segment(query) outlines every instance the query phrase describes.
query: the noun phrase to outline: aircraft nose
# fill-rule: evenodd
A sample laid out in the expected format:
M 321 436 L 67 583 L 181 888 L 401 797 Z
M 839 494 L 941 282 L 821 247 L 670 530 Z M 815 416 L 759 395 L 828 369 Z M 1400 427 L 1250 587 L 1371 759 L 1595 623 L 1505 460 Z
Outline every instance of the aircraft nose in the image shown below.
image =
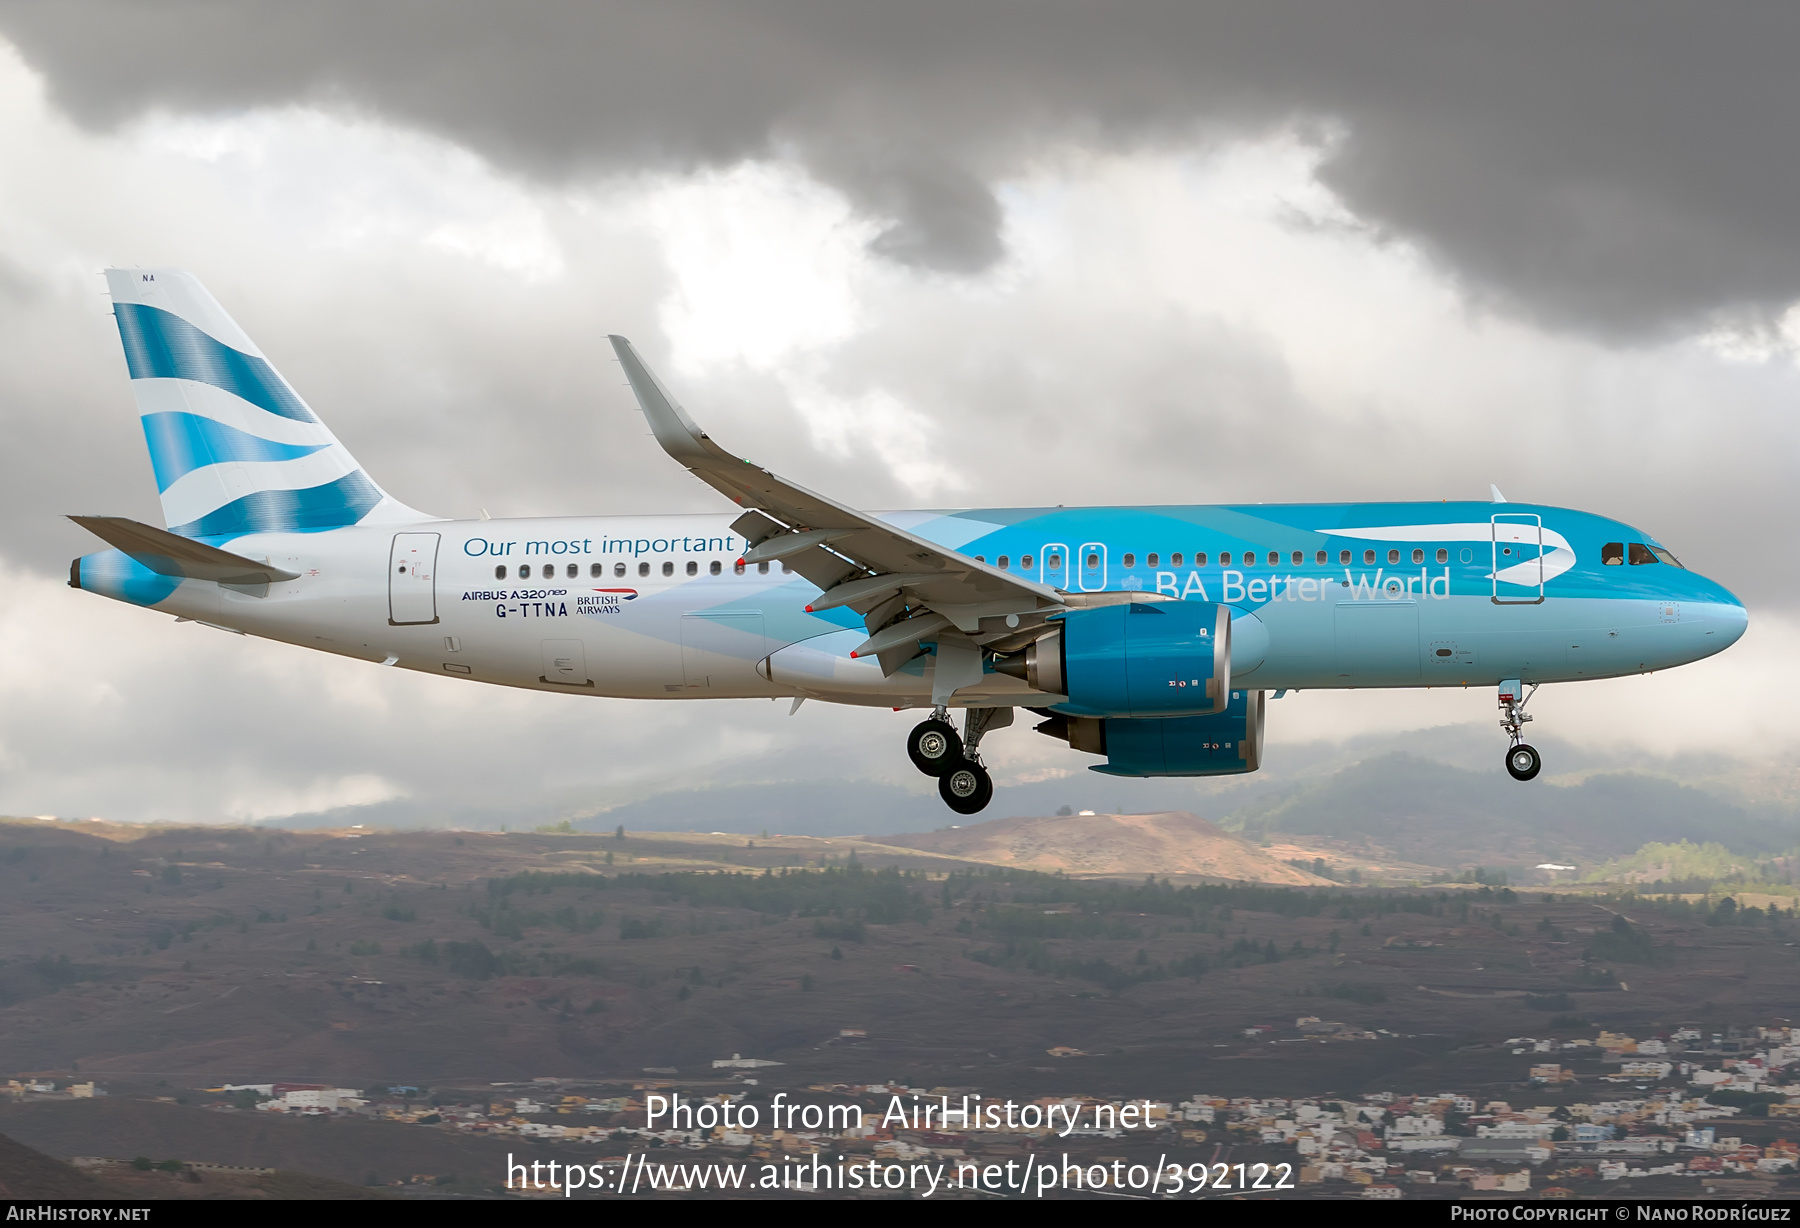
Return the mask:
M 1748 622 L 1748 610 L 1734 595 L 1720 588 L 1713 598 L 1697 611 L 1701 625 L 1701 650 L 1706 657 L 1715 654 L 1736 643 L 1746 633 Z
M 1748 615 L 1747 608 L 1733 597 L 1717 605 L 1714 612 L 1714 620 L 1719 624 L 1717 633 L 1724 641 L 1721 647 L 1729 646 L 1742 637 L 1747 629 Z

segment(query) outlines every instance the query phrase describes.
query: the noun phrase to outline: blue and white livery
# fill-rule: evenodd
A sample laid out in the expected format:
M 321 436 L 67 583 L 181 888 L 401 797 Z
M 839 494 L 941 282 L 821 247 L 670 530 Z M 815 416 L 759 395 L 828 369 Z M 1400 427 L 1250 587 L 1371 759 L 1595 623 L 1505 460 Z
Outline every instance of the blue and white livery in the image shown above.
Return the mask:
M 107 272 L 167 528 L 111 517 L 73 517 L 115 547 L 74 561 L 70 585 L 226 629 L 453 678 L 549 691 L 652 699 L 770 697 L 932 710 L 907 738 L 908 754 L 958 813 L 979 812 L 993 793 L 979 745 L 1023 708 L 1041 718 L 1035 729 L 1103 759 L 1093 770 L 1127 776 L 1231 774 L 1261 766 L 1265 695 L 1296 688 L 1497 687 L 1510 773 L 1529 781 L 1542 764 L 1521 733 L 1536 685 L 1662 670 L 1722 652 L 1746 630 L 1744 606 L 1643 532 L 1588 512 L 1501 502 L 1484 503 L 1015 508 L 866 513 L 803 489 L 720 447 L 698 428 L 623 337 L 611 343 L 663 450 L 736 506 L 723 514 L 456 521 L 430 517 L 392 499 L 371 478 L 195 278 L 175 269 Z

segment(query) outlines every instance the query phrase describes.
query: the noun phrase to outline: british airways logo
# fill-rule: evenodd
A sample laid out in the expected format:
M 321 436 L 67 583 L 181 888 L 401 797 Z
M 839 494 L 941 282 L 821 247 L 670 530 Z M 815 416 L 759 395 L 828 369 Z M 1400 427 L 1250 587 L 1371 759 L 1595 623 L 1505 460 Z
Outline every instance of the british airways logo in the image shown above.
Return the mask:
M 625 603 L 636 599 L 639 594 L 635 588 L 596 588 L 583 593 L 576 593 L 576 614 L 587 616 L 605 617 L 620 614 Z

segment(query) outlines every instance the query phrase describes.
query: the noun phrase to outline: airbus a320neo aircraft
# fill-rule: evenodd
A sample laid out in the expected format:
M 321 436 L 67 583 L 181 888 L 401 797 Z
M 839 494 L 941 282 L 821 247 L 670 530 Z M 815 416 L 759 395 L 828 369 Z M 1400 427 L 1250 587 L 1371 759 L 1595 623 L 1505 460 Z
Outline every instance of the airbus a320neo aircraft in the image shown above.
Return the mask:
M 1521 732 L 1536 685 L 1661 670 L 1716 654 L 1744 634 L 1747 611 L 1724 587 L 1686 569 L 1650 535 L 1599 515 L 1545 506 L 1493 503 L 1007 508 L 866 513 L 803 489 L 722 448 L 697 427 L 622 336 L 610 342 L 659 443 L 673 459 L 736 506 L 719 514 L 452 521 L 409 509 L 380 488 L 198 281 L 180 270 L 113 269 L 106 273 L 167 528 L 111 517 L 73 517 L 113 547 L 73 562 L 70 585 L 211 626 L 451 678 L 560 693 L 652 699 L 778 697 L 931 711 L 907 738 L 908 755 L 957 813 L 979 812 L 993 791 L 978 748 L 1022 708 L 1038 716 L 1037 731 L 1104 760 L 1092 769 L 1120 776 L 1203 776 L 1257 771 L 1263 754 L 1265 694 L 1304 688 L 1497 687 L 1509 773 L 1530 781 L 1542 763 Z

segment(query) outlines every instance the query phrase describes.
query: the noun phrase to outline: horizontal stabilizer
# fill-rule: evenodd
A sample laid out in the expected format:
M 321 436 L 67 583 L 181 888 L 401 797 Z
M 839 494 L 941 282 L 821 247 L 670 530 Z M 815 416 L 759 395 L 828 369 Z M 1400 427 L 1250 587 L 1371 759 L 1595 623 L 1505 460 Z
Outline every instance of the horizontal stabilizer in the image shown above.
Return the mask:
M 72 521 L 84 527 L 149 570 L 163 576 L 212 581 L 223 584 L 253 586 L 298 579 L 298 574 L 234 554 L 189 538 L 122 517 L 69 516 Z

